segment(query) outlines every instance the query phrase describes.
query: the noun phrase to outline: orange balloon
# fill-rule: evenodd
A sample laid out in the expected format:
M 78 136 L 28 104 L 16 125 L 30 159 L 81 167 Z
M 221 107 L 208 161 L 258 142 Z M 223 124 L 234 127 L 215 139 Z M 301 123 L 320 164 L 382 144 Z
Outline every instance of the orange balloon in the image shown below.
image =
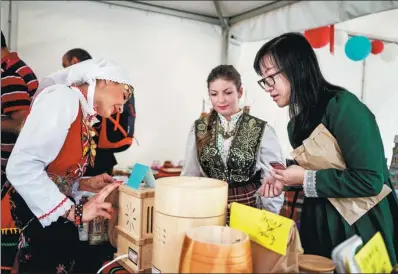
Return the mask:
M 330 41 L 330 28 L 329 26 L 325 26 L 323 27 L 307 30 L 304 33 L 304 35 L 309 42 L 313 48 L 321 48 L 327 45 Z

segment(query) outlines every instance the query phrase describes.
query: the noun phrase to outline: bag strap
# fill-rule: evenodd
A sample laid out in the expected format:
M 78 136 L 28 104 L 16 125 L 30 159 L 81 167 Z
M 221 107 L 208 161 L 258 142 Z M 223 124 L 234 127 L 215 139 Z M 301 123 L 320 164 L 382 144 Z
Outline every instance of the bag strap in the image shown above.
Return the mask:
M 114 127 L 114 131 L 116 131 L 120 122 L 120 112 L 117 112 L 116 120 L 115 123 Z
M 114 131 L 116 131 L 116 129 L 119 129 L 125 138 L 126 137 L 128 136 L 127 133 L 119 123 L 120 115 L 121 114 L 119 114 L 116 119 L 116 120 L 112 117 L 106 118 L 109 119 L 113 124 L 114 122 Z M 102 124 L 102 128 L 103 126 L 106 132 L 106 119 L 103 119 Z
M 296 207 L 297 201 L 299 194 L 300 190 L 296 190 L 294 196 L 292 203 L 292 208 L 290 216 L 290 219 L 293 219 L 295 207 Z
M 133 140 L 131 137 L 128 137 L 126 131 L 122 128 L 120 124 L 117 125 L 118 129 L 121 131 L 125 138 L 115 143 L 110 143 L 106 136 L 106 132 L 107 126 L 106 119 L 103 119 L 101 129 L 101 133 L 99 136 L 98 146 L 99 148 L 108 149 L 113 149 L 118 148 L 122 146 L 128 145 L 129 146 L 132 144 Z M 116 121 L 111 117 L 109 117 L 110 120 L 115 123 Z

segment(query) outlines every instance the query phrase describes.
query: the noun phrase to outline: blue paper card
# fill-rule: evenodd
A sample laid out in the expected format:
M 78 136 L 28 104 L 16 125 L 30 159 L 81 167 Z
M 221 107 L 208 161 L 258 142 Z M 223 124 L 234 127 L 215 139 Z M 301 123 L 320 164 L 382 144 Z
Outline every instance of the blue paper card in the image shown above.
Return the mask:
M 127 185 L 135 189 L 139 189 L 142 182 L 143 181 L 145 181 L 145 185 L 148 187 L 155 188 L 155 179 L 151 170 L 148 166 L 137 163 L 133 167 L 131 174 L 128 180 Z

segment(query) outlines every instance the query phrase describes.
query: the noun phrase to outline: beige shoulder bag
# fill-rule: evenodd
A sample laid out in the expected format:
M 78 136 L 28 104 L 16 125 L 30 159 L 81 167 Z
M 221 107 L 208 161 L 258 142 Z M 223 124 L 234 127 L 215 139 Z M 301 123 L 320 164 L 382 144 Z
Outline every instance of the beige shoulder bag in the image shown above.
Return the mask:
M 302 167 L 308 170 L 317 170 L 333 168 L 342 170 L 346 168 L 346 166 L 339 146 L 336 139 L 334 137 L 323 124 L 319 124 L 307 139 L 303 141 L 303 145 L 295 149 L 292 153 L 292 157 Z M 384 198 L 392 191 L 385 183 L 381 192 L 377 196 L 356 198 L 327 198 L 330 202 L 347 222 L 351 225 L 354 223 Z

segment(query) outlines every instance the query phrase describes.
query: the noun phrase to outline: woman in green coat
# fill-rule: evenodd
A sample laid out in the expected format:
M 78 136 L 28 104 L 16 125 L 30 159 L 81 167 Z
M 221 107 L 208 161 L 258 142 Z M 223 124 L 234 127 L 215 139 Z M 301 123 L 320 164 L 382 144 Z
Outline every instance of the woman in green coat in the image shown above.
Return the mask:
M 384 184 L 392 188 L 386 163 L 382 141 L 375 117 L 372 113 L 356 96 L 342 88 L 326 81 L 322 74 L 314 51 L 304 36 L 298 33 L 287 33 L 273 39 L 266 43 L 258 52 L 254 62 L 254 69 L 262 78 L 258 82 L 280 107 L 288 106 L 291 119 L 288 125 L 289 138 L 293 149 L 301 146 L 319 124 L 323 124 L 337 141 L 347 168 L 342 170 L 332 168 L 319 170 L 306 170 L 298 165 L 289 166 L 286 170 L 272 170 L 272 175 L 261 187 L 260 192 L 263 196 L 272 197 L 279 195 L 285 186 L 302 186 L 305 194 L 300 224 L 301 240 L 305 253 L 331 257 L 331 252 L 335 247 L 355 234 L 360 236 L 365 243 L 379 230 L 386 244 L 392 265 L 397 264 L 398 244 L 398 207 L 397 196 L 393 191 L 351 225 L 346 221 L 329 201 L 328 198 L 355 198 L 376 196 L 381 192 Z

